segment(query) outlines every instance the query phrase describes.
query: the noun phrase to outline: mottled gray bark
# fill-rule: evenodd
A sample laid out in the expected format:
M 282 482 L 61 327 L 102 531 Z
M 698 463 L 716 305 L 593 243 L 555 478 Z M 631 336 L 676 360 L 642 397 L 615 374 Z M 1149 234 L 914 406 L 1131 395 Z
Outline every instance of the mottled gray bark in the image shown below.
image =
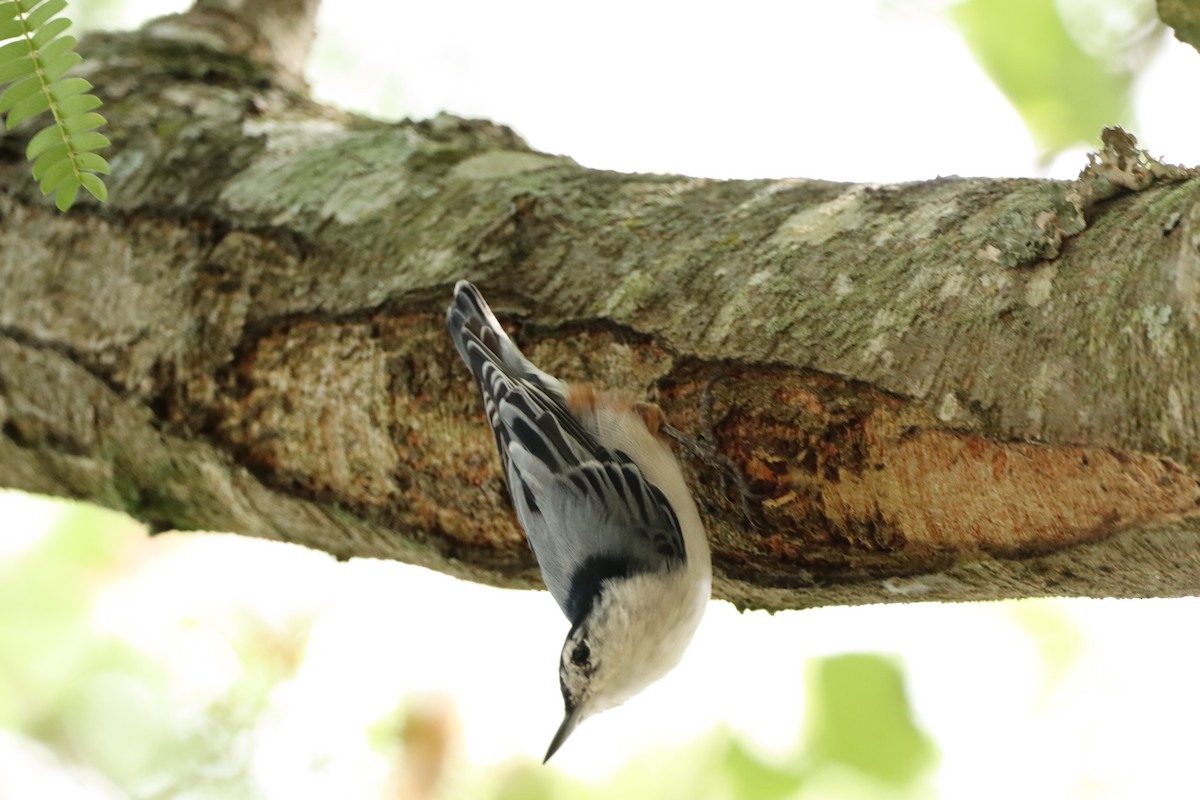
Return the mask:
M 588 379 L 653 397 L 677 427 L 712 440 L 751 482 L 753 527 L 717 466 L 685 460 L 711 534 L 719 597 L 772 608 L 898 600 L 993 598 L 1051 594 L 1165 596 L 1200 592 L 1200 180 L 1147 161 L 1119 134 L 1080 182 L 944 178 L 901 186 L 848 185 L 804 180 L 722 181 L 584 170 L 569 159 L 533 152 L 507 128 L 449 117 L 388 125 L 317 106 L 275 82 L 278 71 L 219 48 L 220 37 L 178 36 L 178 23 L 91 39 L 85 61 L 111 121 L 111 202 L 58 215 L 29 182 L 20 135 L 4 138 L 0 168 L 0 485 L 100 502 L 162 529 L 214 529 L 302 543 L 337 555 L 393 558 L 503 585 L 535 585 L 536 567 L 512 516 L 477 398 L 442 326 L 451 284 L 462 276 L 477 281 L 533 360 L 567 379 Z

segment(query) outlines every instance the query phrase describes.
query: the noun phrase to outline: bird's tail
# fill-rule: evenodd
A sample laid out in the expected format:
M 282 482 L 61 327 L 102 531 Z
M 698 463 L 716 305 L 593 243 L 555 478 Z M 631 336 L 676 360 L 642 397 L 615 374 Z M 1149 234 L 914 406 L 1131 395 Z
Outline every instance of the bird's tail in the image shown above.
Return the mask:
M 447 312 L 447 327 L 461 356 L 478 380 L 482 380 L 482 358 L 492 362 L 511 378 L 529 381 L 561 398 L 565 397 L 565 388 L 560 381 L 541 371 L 525 357 L 506 333 L 476 287 L 468 281 L 460 280 L 455 286 L 454 299 Z

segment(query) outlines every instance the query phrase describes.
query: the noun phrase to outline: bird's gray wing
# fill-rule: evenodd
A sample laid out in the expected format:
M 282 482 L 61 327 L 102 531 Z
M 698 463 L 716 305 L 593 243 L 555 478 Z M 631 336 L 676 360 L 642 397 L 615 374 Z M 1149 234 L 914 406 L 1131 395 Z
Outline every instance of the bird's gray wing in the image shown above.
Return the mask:
M 574 624 L 587 613 L 606 579 L 675 567 L 687 560 L 679 522 L 662 492 L 648 481 L 626 453 L 600 446 L 567 408 L 562 384 L 534 367 L 503 332 L 476 289 L 466 282 L 460 282 L 446 319 L 457 348 L 473 374 L 493 430 L 516 511 L 551 594 Z
M 511 437 L 509 444 L 510 488 L 521 487 L 513 496 L 518 515 L 537 558 L 547 588 L 574 625 L 587 614 L 607 579 L 681 567 L 687 559 L 679 522 L 662 492 L 647 479 L 627 454 L 588 443 L 584 447 L 559 425 L 558 415 L 548 409 L 529 417 L 531 409 L 511 401 L 500 410 Z M 570 458 L 586 450 L 586 456 Z

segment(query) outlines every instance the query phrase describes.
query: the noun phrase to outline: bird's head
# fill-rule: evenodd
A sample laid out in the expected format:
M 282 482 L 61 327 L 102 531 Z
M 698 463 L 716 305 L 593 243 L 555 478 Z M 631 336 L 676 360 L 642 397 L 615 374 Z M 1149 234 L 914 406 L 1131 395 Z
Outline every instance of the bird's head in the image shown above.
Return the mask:
M 590 611 L 569 632 L 561 652 L 559 674 L 565 709 L 564 718 L 549 747 L 545 760 L 550 758 L 584 719 L 621 704 L 667 674 L 679 662 L 700 620 L 707 597 L 707 584 L 685 602 L 678 602 L 684 597 L 672 583 L 683 578 L 671 573 L 650 573 L 606 581 Z

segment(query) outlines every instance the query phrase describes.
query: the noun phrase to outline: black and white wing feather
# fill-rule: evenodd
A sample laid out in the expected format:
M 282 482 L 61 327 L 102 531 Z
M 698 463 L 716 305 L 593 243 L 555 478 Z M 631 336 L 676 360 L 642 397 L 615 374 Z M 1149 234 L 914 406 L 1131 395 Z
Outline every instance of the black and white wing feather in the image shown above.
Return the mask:
M 473 284 L 460 280 L 446 321 L 457 348 L 476 380 L 497 444 L 513 502 L 548 589 L 573 624 L 585 616 L 607 579 L 644 572 L 679 568 L 687 559 L 679 522 L 662 491 L 648 480 L 627 453 L 601 446 L 587 426 L 568 409 L 565 385 L 529 363 L 505 333 Z

